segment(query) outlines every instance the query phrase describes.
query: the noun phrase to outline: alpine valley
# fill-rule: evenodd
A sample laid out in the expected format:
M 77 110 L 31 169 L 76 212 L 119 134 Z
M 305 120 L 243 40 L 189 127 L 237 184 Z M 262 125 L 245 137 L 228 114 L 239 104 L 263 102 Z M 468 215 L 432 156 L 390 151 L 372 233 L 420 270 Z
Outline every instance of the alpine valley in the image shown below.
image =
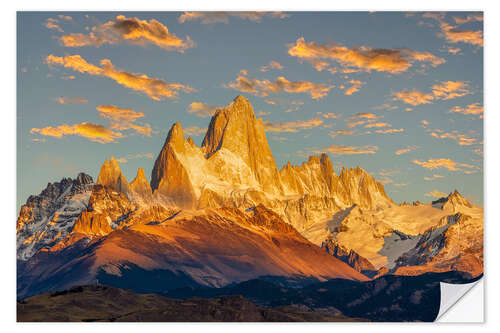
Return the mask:
M 143 299 L 149 306 L 190 307 L 178 299 L 194 297 L 210 298 L 210 302 L 197 299 L 201 307 L 230 310 L 232 317 L 205 316 L 199 320 L 271 320 L 347 320 L 433 320 L 439 309 L 429 309 L 429 300 L 439 296 L 439 280 L 462 284 L 483 274 L 483 208 L 471 204 L 457 191 L 430 203 L 397 204 L 386 195 L 383 185 L 361 168 L 344 168 L 337 174 L 328 155 L 311 156 L 301 165 L 287 164 L 279 171 L 268 143 L 262 120 L 256 118 L 250 102 L 240 95 L 226 107 L 216 109 L 200 147 L 190 137 L 186 138 L 180 123 L 173 124 L 155 162 L 150 179 L 141 167 L 131 182 L 123 176 L 118 161 L 112 157 L 105 161 L 96 180 L 84 173 L 49 184 L 40 194 L 31 196 L 21 208 L 17 221 L 17 281 L 18 315 L 34 304 L 57 298 L 58 312 L 68 308 L 72 297 L 82 297 L 90 302 L 97 293 L 103 297 L 120 297 L 125 313 L 133 305 L 127 299 L 139 300 L 133 293 L 155 293 L 157 298 Z M 115 312 L 85 315 L 86 309 L 72 309 L 78 320 L 118 318 Z M 184 318 L 148 314 L 141 312 L 123 318 L 180 320 Z M 74 318 L 54 311 L 60 318 Z

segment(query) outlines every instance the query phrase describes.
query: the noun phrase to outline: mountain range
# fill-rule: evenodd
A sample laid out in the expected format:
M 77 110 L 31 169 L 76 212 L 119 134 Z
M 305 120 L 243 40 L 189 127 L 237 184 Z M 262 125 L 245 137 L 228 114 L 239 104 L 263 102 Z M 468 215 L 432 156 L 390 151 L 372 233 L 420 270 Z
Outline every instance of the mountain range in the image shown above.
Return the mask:
M 197 146 L 191 137 L 185 138 L 180 122 L 173 125 L 156 159 L 149 181 L 141 167 L 131 183 L 125 178 L 116 159 L 112 157 L 102 165 L 96 182 L 88 175 L 81 173 L 74 179 L 66 178 L 47 186 L 39 195 L 30 196 L 21 208 L 17 222 L 17 293 L 19 298 L 81 285 L 104 283 L 141 292 L 166 292 L 182 288 L 220 288 L 265 276 L 280 276 L 290 284 L 304 285 L 340 279 L 361 283 L 387 275 L 407 276 L 454 271 L 473 278 L 483 273 L 483 208 L 469 203 L 457 190 L 431 203 L 398 204 L 388 197 L 382 184 L 361 168 L 343 168 L 337 175 L 328 154 L 314 155 L 300 165 L 287 164 L 279 171 L 268 143 L 262 120 L 255 117 L 250 101 L 239 95 L 226 107 L 218 109 L 212 117 L 201 146 Z

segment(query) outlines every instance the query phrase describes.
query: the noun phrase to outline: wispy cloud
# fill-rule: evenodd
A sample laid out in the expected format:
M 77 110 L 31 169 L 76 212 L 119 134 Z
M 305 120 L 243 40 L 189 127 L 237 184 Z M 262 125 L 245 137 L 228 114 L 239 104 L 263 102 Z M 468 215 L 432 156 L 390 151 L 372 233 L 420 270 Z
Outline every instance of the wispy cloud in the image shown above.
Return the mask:
M 459 171 L 465 169 L 477 169 L 476 166 L 464 163 L 459 163 L 447 158 L 439 158 L 437 159 L 428 159 L 427 161 L 413 160 L 413 164 L 414 163 L 423 167 L 427 169 L 432 169 L 430 170 L 444 168 L 450 171 Z
M 77 104 L 81 103 L 84 104 L 88 104 L 88 100 L 86 98 L 80 97 L 59 97 L 54 99 L 57 103 L 62 104 Z
M 323 122 L 323 120 L 319 118 L 312 118 L 312 119 L 301 121 L 279 122 L 275 122 L 273 123 L 269 121 L 264 121 L 264 127 L 267 132 L 276 132 L 295 133 L 301 130 L 309 129 L 320 126 Z
M 389 128 L 391 129 L 379 129 L 375 131 L 376 133 L 383 134 L 392 134 L 405 132 L 403 128 L 397 128 L 399 129 L 393 128 Z
M 302 36 L 294 44 L 290 44 L 288 51 L 289 55 L 311 62 L 316 68 L 318 60 L 326 60 L 335 61 L 345 68 L 350 69 L 359 69 L 368 72 L 374 71 L 383 72 L 387 72 L 393 74 L 398 74 L 407 71 L 415 62 L 428 63 L 435 68 L 441 64 L 445 63 L 445 59 L 436 56 L 428 52 L 418 52 L 406 48 L 396 49 L 387 49 L 375 48 L 364 46 L 350 48 L 346 46 L 339 45 L 332 41 L 330 44 L 319 44 L 313 41 L 307 43 Z M 327 65 L 323 63 L 318 70 L 323 70 Z
M 313 151 L 318 154 L 326 151 L 334 155 L 356 155 L 371 154 L 375 154 L 378 150 L 378 146 L 371 145 L 359 146 L 353 146 L 336 145 L 332 145 L 319 150 Z
M 434 174 L 430 177 L 426 176 L 425 175 L 424 180 L 428 181 L 432 181 L 438 179 L 444 178 L 444 176 L 438 174 Z
M 261 73 L 262 72 L 266 72 L 270 70 L 271 69 L 282 70 L 283 68 L 283 67 L 279 62 L 275 61 L 270 61 L 268 65 L 265 65 L 260 68 Z
M 479 118 L 483 118 L 484 107 L 478 103 L 474 103 L 464 107 L 456 106 L 449 111 L 449 113 L 460 113 L 466 115 L 479 115 Z
M 446 197 L 449 195 L 445 193 L 438 190 L 433 190 L 433 191 L 423 194 L 427 197 L 432 197 L 437 198 Z
M 166 98 L 176 98 L 180 90 L 188 93 L 196 90 L 192 87 L 178 83 L 169 83 L 157 78 L 151 78 L 144 74 L 129 73 L 115 68 L 109 59 L 104 59 L 100 61 L 101 67 L 89 63 L 79 55 L 68 55 L 61 57 L 50 55 L 46 57 L 46 63 L 50 65 L 56 65 L 71 69 L 80 73 L 85 73 L 90 75 L 107 77 L 115 81 L 119 84 L 128 88 L 145 94 L 155 101 L 160 101 Z
M 209 12 L 185 12 L 179 16 L 178 21 L 182 24 L 188 21 L 199 21 L 203 24 L 210 24 L 221 23 L 228 24 L 230 17 L 242 19 L 247 20 L 254 22 L 259 22 L 265 17 L 273 18 L 284 19 L 291 15 L 285 13 L 279 12 L 258 12 L 254 11 L 250 12 L 238 12 L 234 11 L 230 12 L 218 11 L 211 11 Z
M 147 136 L 151 136 L 151 128 L 149 124 L 142 125 L 142 126 L 135 123 L 137 119 L 144 117 L 144 113 L 135 111 L 130 109 L 122 108 L 112 105 L 101 105 L 97 107 L 100 116 L 110 121 L 110 129 L 115 130 L 121 131 L 128 130 L 133 130 L 142 135 Z
M 120 132 L 113 131 L 101 125 L 85 122 L 79 124 L 69 125 L 66 124 L 55 127 L 49 126 L 42 128 L 32 128 L 29 133 L 35 134 L 35 133 L 46 136 L 50 136 L 58 138 L 68 135 L 74 135 L 83 137 L 95 142 L 102 143 L 108 143 L 113 142 L 117 139 L 123 136 Z
M 90 34 L 75 33 L 63 36 L 59 39 L 65 47 L 76 47 L 91 46 L 98 47 L 104 44 L 119 44 L 125 42 L 142 46 L 152 44 L 166 50 L 175 50 L 182 53 L 187 49 L 194 47 L 195 44 L 188 35 L 184 40 L 169 32 L 168 28 L 154 18 L 149 21 L 139 19 L 134 17 L 128 18 L 122 15 L 118 15 L 114 20 L 92 27 Z
M 305 93 L 310 95 L 312 99 L 320 99 L 327 96 L 328 92 L 335 86 L 331 85 L 318 84 L 308 81 L 291 81 L 282 76 L 277 77 L 274 81 L 271 81 L 266 79 L 262 80 L 248 78 L 244 73 L 238 76 L 235 81 L 222 85 L 227 88 L 231 88 L 235 90 L 248 93 L 262 97 L 266 97 L 270 94 L 277 94 L 281 92 L 294 93 Z
M 205 117 L 209 117 L 213 116 L 219 107 L 217 106 L 209 105 L 205 103 L 201 102 L 192 102 L 189 106 L 187 111 L 188 113 L 196 115 L 198 117 L 204 118 Z
M 460 26 L 467 23 L 476 22 L 483 22 L 483 17 L 482 13 L 477 13 L 463 17 L 453 16 L 454 24 L 450 23 L 446 21 L 446 15 L 443 13 L 422 13 L 422 19 L 430 19 L 437 22 L 440 30 L 437 34 L 437 36 L 446 40 L 446 42 L 451 44 L 462 43 L 470 44 L 479 47 L 483 47 L 483 33 L 482 29 L 477 30 L 463 29 Z
M 329 136 L 333 138 L 334 138 L 345 135 L 345 136 L 354 135 L 355 133 L 355 131 L 351 130 L 337 130 L 329 132 Z
M 443 81 L 438 84 L 434 84 L 431 88 L 431 93 L 425 93 L 415 89 L 411 90 L 405 90 L 398 92 L 392 92 L 393 100 L 397 100 L 415 106 L 423 104 L 430 104 L 437 100 L 448 100 L 464 96 L 471 93 L 467 82 L 459 81 Z
M 416 146 L 408 146 L 406 147 L 395 151 L 395 154 L 398 155 L 406 154 L 415 150 L 419 147 Z
M 467 134 L 462 134 L 455 130 L 448 132 L 439 129 L 435 129 L 433 130 L 429 130 L 429 134 L 433 137 L 439 139 L 450 139 L 456 141 L 458 145 L 465 146 L 475 145 L 478 141 L 477 139 Z
M 366 83 L 358 80 L 350 80 L 348 83 L 352 85 L 344 91 L 344 94 L 349 96 L 359 91 L 362 85 Z
M 109 121 L 109 125 L 105 126 L 88 122 L 84 122 L 70 125 L 66 124 L 60 125 L 55 127 L 49 126 L 42 128 L 32 128 L 30 131 L 31 134 L 36 134 L 58 138 L 65 136 L 72 135 L 79 136 L 101 144 L 114 142 L 118 139 L 125 137 L 122 131 L 131 130 L 145 136 L 151 136 L 152 131 L 149 124 L 140 125 L 135 123 L 137 119 L 144 117 L 144 113 L 134 111 L 130 109 L 121 108 L 113 105 L 101 105 L 97 107 L 99 115 Z

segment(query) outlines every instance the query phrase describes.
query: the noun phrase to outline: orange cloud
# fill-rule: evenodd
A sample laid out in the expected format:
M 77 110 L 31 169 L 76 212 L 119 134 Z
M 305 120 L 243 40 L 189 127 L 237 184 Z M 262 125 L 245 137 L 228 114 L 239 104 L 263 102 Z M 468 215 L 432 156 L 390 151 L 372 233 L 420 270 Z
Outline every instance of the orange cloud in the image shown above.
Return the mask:
M 329 86 L 322 84 L 317 84 L 307 81 L 290 81 L 283 76 L 277 77 L 274 81 L 254 79 L 249 79 L 243 75 L 239 75 L 235 81 L 223 86 L 225 87 L 244 92 L 250 93 L 257 96 L 265 97 L 272 93 L 276 94 L 284 91 L 288 93 L 309 93 L 312 99 L 320 99 L 326 96 L 330 90 L 335 86 L 331 85 Z
M 97 107 L 100 116 L 110 121 L 110 129 L 115 130 L 121 131 L 128 130 L 133 130 L 140 134 L 147 136 L 151 136 L 151 128 L 149 124 L 146 124 L 143 126 L 135 124 L 135 121 L 140 118 L 144 117 L 144 113 L 134 111 L 130 109 L 121 108 L 113 105 L 101 105 Z
M 341 115 L 333 113 L 334 112 L 329 112 L 321 115 L 323 116 L 323 117 L 327 119 L 337 119 L 341 117 Z
M 461 81 L 443 81 L 439 84 L 433 85 L 432 89 L 434 96 L 438 99 L 447 100 L 452 99 L 470 94 L 470 90 L 468 88 L 468 83 Z
M 134 123 L 138 119 L 144 117 L 143 112 L 138 112 L 128 109 L 120 108 L 113 105 L 101 105 L 97 107 L 100 116 L 110 121 L 110 125 L 106 127 L 102 125 L 86 122 L 70 125 L 65 124 L 55 127 L 50 126 L 42 128 L 32 128 L 30 131 L 31 134 L 37 134 L 59 138 L 69 135 L 75 135 L 83 137 L 95 142 L 102 143 L 108 143 L 113 142 L 117 139 L 125 137 L 120 131 L 131 130 L 146 136 L 151 136 L 152 129 L 148 123 L 143 126 Z
M 437 174 L 433 174 L 432 177 L 428 177 L 426 176 L 425 175 L 424 180 L 429 181 L 431 181 L 437 179 L 444 178 L 444 176 Z
M 483 118 L 484 107 L 478 103 L 474 103 L 464 107 L 456 106 L 449 111 L 449 113 L 459 113 L 467 115 L 479 115 L 481 119 L 482 118 Z
M 376 122 L 372 123 L 369 123 L 364 126 L 366 128 L 379 128 L 388 127 L 392 127 L 392 125 L 388 123 L 384 122 Z
M 483 14 L 481 13 L 473 13 L 475 14 L 468 15 L 465 17 L 453 17 L 454 20 L 456 24 L 460 25 L 471 22 L 482 22 L 483 20 Z
M 330 137 L 335 138 L 342 135 L 354 135 L 355 132 L 351 130 L 337 130 L 335 131 L 331 131 L 329 134 Z
M 398 128 L 400 129 L 380 129 L 375 131 L 376 133 L 383 134 L 391 134 L 404 132 L 404 129 L 402 128 Z
M 266 72 L 270 69 L 282 70 L 283 68 L 283 67 L 279 62 L 275 61 L 270 61 L 268 65 L 262 66 L 260 69 L 261 72 Z
M 118 138 L 122 138 L 122 133 L 113 131 L 101 125 L 84 122 L 79 124 L 69 125 L 64 124 L 56 127 L 49 126 L 44 128 L 32 128 L 29 132 L 33 134 L 37 133 L 41 135 L 54 137 L 61 138 L 66 135 L 75 135 L 83 137 L 95 142 L 102 143 L 107 143 L 114 142 Z
M 364 82 L 357 80 L 350 80 L 349 83 L 353 85 L 347 89 L 346 90 L 344 93 L 346 95 L 351 95 L 359 91 L 362 84 L 364 84 Z
M 431 94 L 423 93 L 415 89 L 410 91 L 406 90 L 400 91 L 402 92 L 397 92 L 393 93 L 394 97 L 394 100 L 398 100 L 403 102 L 407 104 L 410 104 L 415 106 L 423 104 L 430 104 L 434 100 L 434 96 Z
M 178 83 L 169 83 L 157 78 L 151 78 L 144 74 L 129 73 L 115 68 L 109 59 L 104 59 L 100 61 L 101 67 L 89 63 L 79 55 L 69 55 L 62 57 L 50 55 L 45 58 L 48 65 L 58 65 L 81 73 L 85 73 L 91 75 L 107 77 L 112 79 L 121 85 L 133 90 L 141 92 L 145 94 L 154 100 L 160 101 L 166 98 L 176 98 L 179 91 L 188 92 L 194 92 L 195 88 Z
M 445 14 L 433 13 L 424 13 L 421 18 L 432 19 L 438 22 L 440 30 L 437 36 L 445 39 L 449 43 L 465 43 L 481 47 L 483 47 L 483 34 L 482 30 L 460 30 L 459 26 L 466 23 L 475 22 L 483 22 L 483 17 L 482 13 L 475 13 L 464 18 L 458 17 L 453 17 L 456 25 L 453 25 L 445 21 Z
M 424 195 L 428 197 L 432 197 L 437 198 L 446 197 L 449 195 L 445 193 L 437 190 L 432 190 L 434 191 L 424 194 Z
M 59 97 L 55 99 L 59 104 L 76 104 L 80 103 L 87 104 L 88 102 L 89 101 L 85 98 L 81 97 L 76 97 L 72 98 L 68 97 Z
M 473 145 L 477 143 L 477 139 L 469 136 L 465 134 L 461 134 L 456 131 L 456 130 L 449 133 L 445 132 L 442 130 L 437 129 L 430 132 L 430 135 L 436 138 L 441 139 L 451 139 L 457 142 L 459 145 L 464 146 L 468 146 Z
M 198 117 L 204 118 L 205 117 L 212 117 L 219 107 L 210 105 L 200 102 L 192 102 L 189 106 L 189 107 L 187 111 L 188 113 L 196 115 Z
M 434 84 L 431 88 L 433 93 L 424 93 L 415 89 L 410 91 L 406 90 L 399 92 L 393 92 L 393 100 L 398 100 L 410 105 L 417 106 L 423 104 L 430 104 L 437 100 L 448 100 L 464 96 L 472 92 L 468 89 L 468 83 L 461 81 L 443 81 L 438 84 Z
M 194 47 L 195 43 L 191 40 L 189 36 L 184 40 L 169 32 L 168 28 L 158 21 L 154 19 L 148 21 L 135 18 L 128 18 L 122 15 L 118 15 L 115 20 L 93 27 L 88 35 L 79 33 L 62 36 L 60 40 L 63 45 L 67 47 L 72 47 L 93 46 L 98 47 L 104 44 L 117 44 L 125 42 L 143 46 L 149 44 L 155 45 L 166 50 L 175 50 L 182 53 L 187 49 Z
M 475 30 L 477 31 L 469 30 L 458 30 L 457 27 L 443 22 L 440 24 L 441 28 L 441 32 L 437 35 L 440 37 L 444 37 L 448 43 L 466 43 L 471 44 L 477 46 L 483 47 L 483 34 L 482 30 Z
M 405 148 L 400 149 L 395 152 L 396 155 L 400 155 L 408 153 L 417 149 L 417 146 L 408 146 Z
M 327 151 L 334 155 L 353 155 L 370 154 L 374 154 L 378 151 L 378 146 L 374 146 L 368 145 L 358 147 L 354 146 L 334 145 L 322 149 L 325 151 Z M 315 153 L 321 153 L 321 151 L 315 151 Z
M 213 11 L 209 12 L 185 12 L 179 16 L 178 21 L 182 24 L 189 21 L 199 20 L 203 24 L 211 24 L 220 23 L 229 24 L 229 17 L 234 17 L 248 20 L 254 22 L 260 22 L 263 17 L 277 18 L 282 19 L 289 17 L 291 15 L 280 12 L 255 12 L 257 11 L 249 12 L 228 12 L 220 11 L 218 12 Z
M 308 120 L 302 121 L 280 122 L 273 123 L 269 121 L 265 121 L 263 122 L 265 130 L 268 132 L 276 132 L 295 133 L 301 130 L 314 128 L 319 126 L 323 124 L 323 120 L 319 118 L 313 118 Z
M 59 22 L 57 19 L 53 18 L 48 18 L 44 26 L 48 29 L 51 29 L 56 30 L 62 33 L 63 32 L 64 32 L 62 28 L 61 28 L 58 23 Z
M 414 160 L 412 162 L 423 167 L 427 169 L 434 169 L 445 168 L 451 171 L 460 171 L 462 167 L 463 168 L 473 169 L 478 168 L 472 165 L 464 163 L 458 163 L 450 159 L 445 158 L 441 158 L 437 159 L 430 159 L 426 161 Z
M 373 113 L 357 113 L 355 114 L 350 116 L 345 119 L 346 123 L 349 128 L 351 128 L 368 123 L 372 123 L 376 121 L 380 118 L 383 118 Z
M 421 62 L 429 62 L 431 66 L 436 67 L 446 61 L 427 52 L 418 52 L 407 49 L 376 49 L 369 47 L 363 46 L 352 48 L 338 45 L 332 41 L 329 45 L 313 42 L 306 42 L 302 36 L 293 44 L 289 45 L 288 54 L 310 62 L 313 64 L 320 59 L 331 60 L 335 61 L 347 69 L 359 69 L 368 72 L 375 71 L 396 74 L 407 71 L 416 61 Z M 325 67 L 324 64 L 321 69 Z

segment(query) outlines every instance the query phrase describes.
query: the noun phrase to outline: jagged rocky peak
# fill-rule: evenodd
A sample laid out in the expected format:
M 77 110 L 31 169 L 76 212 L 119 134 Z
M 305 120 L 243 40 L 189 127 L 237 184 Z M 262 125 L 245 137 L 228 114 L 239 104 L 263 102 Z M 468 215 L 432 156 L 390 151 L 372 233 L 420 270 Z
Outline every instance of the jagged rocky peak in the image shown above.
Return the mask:
M 174 203 L 182 207 L 192 207 L 195 202 L 195 195 L 192 183 L 189 177 L 188 171 L 181 161 L 180 157 L 185 151 L 185 143 L 183 131 L 181 124 L 177 122 L 171 127 L 162 149 L 155 162 L 152 172 L 150 185 L 153 192 L 157 191 L 159 195 L 165 196 L 174 199 Z
M 262 120 L 256 118 L 252 107 L 249 101 L 243 96 L 237 96 L 230 104 L 225 107 L 218 110 L 211 119 L 207 132 L 202 142 L 202 146 L 208 158 L 222 150 L 227 150 L 243 160 L 248 166 L 255 176 L 256 180 L 261 184 L 265 192 L 276 194 L 282 194 L 283 190 L 276 164 L 267 140 Z
M 128 183 L 126 179 L 123 175 L 120 167 L 117 160 L 112 155 L 109 160 L 105 160 L 104 164 L 102 166 L 98 177 L 97 184 L 103 185 L 108 187 L 118 192 L 127 193 L 128 191 Z
M 136 177 L 135 177 L 133 181 L 129 184 L 130 190 L 138 194 L 143 197 L 150 197 L 152 194 L 152 190 L 149 182 L 147 179 L 144 171 L 143 168 L 138 168 Z
M 439 199 L 432 202 L 432 206 L 445 210 L 449 210 L 456 211 L 463 207 L 470 208 L 473 206 L 455 189 L 453 193 L 452 191 L 447 197 L 443 197 Z
M 94 185 L 92 177 L 84 173 L 80 173 L 74 180 L 70 178 L 63 178 L 60 182 L 48 183 L 46 188 L 40 194 L 30 196 L 25 204 L 21 207 L 16 226 L 17 236 L 17 258 L 23 260 L 27 260 L 38 251 L 43 248 L 50 246 L 66 236 L 71 230 L 76 219 L 86 207 L 89 200 L 90 194 Z

